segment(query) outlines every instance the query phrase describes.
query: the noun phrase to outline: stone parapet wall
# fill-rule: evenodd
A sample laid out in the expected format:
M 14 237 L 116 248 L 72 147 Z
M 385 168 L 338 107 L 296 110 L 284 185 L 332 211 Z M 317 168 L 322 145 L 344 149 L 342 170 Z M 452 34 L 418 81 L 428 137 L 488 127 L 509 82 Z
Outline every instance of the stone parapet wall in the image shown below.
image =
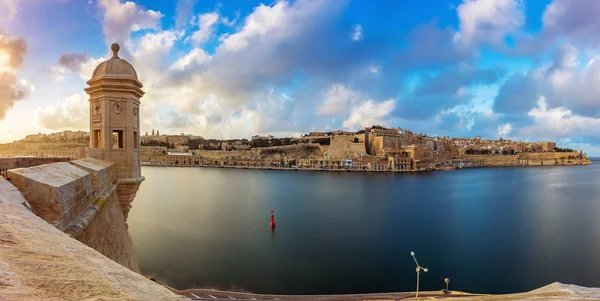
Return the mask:
M 5 168 L 9 169 L 29 167 L 46 164 L 52 163 L 63 162 L 68 162 L 71 158 L 59 157 L 11 157 L 7 158 L 0 158 L 0 168 Z
M 92 158 L 87 158 L 85 159 L 77 160 L 70 162 L 75 166 L 88 172 L 91 176 L 91 183 L 93 188 L 97 190 L 102 190 L 106 189 L 109 185 L 113 184 L 116 178 L 114 164 L 96 159 Z
M 93 249 L 70 237 L 31 212 L 27 207 L 27 202 L 18 189 L 0 177 L 0 299 L 5 300 L 37 301 L 46 300 L 62 301 L 67 300 L 162 300 L 171 301 L 188 299 L 174 294 L 160 285 L 116 263 Z
M 134 271 L 139 272 L 130 235 L 127 231 L 126 221 L 119 191 L 117 178 L 115 164 L 92 158 L 86 158 L 68 163 L 63 162 L 9 170 L 8 177 L 13 185 L 17 187 L 28 201 L 34 213 L 62 231 L 68 229 L 77 229 L 77 231 L 69 231 L 70 235 L 124 266 Z M 95 201 L 101 197 L 101 202 Z M 94 210 L 87 210 L 95 206 Z M 127 211 L 131 206 L 128 204 Z
M 68 163 L 65 162 L 61 163 L 55 163 L 26 168 L 13 169 L 8 171 L 8 177 L 13 185 L 19 189 L 31 205 L 34 213 L 42 218 L 62 231 L 64 231 L 75 218 L 84 211 L 87 207 L 94 199 L 94 190 L 91 183 L 91 177 L 89 173 Z

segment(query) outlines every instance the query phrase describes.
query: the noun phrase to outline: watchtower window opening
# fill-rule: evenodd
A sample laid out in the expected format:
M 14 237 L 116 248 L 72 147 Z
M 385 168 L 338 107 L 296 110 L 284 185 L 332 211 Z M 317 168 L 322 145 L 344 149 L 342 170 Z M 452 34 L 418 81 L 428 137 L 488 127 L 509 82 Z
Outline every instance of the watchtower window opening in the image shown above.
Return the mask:
M 116 149 L 122 149 L 123 147 L 123 131 L 121 130 L 113 130 L 113 148 Z
M 92 141 L 92 148 L 100 148 L 102 147 L 101 138 L 101 130 L 93 130 Z
M 138 149 L 138 142 L 139 144 L 138 137 L 138 132 L 136 131 L 135 130 L 133 134 L 134 142 L 134 149 Z

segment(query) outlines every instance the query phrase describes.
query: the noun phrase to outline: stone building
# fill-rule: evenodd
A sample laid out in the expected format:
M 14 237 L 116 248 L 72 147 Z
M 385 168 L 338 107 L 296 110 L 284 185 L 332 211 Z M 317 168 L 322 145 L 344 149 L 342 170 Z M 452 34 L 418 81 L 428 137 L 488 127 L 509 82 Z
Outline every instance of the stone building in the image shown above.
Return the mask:
M 542 151 L 545 152 L 553 152 L 556 147 L 556 143 L 554 142 L 542 142 L 541 145 Z

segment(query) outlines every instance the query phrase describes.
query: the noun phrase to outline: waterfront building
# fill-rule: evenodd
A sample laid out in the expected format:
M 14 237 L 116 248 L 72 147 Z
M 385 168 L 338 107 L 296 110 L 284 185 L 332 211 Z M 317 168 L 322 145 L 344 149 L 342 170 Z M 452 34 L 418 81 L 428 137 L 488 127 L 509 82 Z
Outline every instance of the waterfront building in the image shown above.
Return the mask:
M 542 151 L 546 152 L 550 152 L 554 151 L 556 147 L 556 143 L 554 142 L 543 142 L 541 143 Z

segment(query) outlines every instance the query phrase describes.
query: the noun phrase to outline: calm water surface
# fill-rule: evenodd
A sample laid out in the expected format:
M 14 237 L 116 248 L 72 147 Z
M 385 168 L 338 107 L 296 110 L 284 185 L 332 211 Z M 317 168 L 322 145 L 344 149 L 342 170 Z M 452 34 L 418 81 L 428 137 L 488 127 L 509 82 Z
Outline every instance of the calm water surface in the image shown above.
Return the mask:
M 501 168 L 415 174 L 395 174 L 304 172 L 190 168 L 142 167 L 145 178 L 127 221 L 142 272 L 177 288 L 207 287 L 225 289 L 241 289 L 259 293 L 281 293 L 290 294 L 407 291 L 414 290 L 416 276 L 410 251 L 414 250 L 422 266 L 429 268 L 429 273 L 421 274 L 421 289 L 440 290 L 445 277 L 451 278 L 451 289 L 487 293 L 503 293 L 530 290 L 556 281 L 600 287 L 600 161 L 594 165 L 581 167 Z M 277 228 L 273 234 L 269 227 L 270 209 L 275 209 Z

